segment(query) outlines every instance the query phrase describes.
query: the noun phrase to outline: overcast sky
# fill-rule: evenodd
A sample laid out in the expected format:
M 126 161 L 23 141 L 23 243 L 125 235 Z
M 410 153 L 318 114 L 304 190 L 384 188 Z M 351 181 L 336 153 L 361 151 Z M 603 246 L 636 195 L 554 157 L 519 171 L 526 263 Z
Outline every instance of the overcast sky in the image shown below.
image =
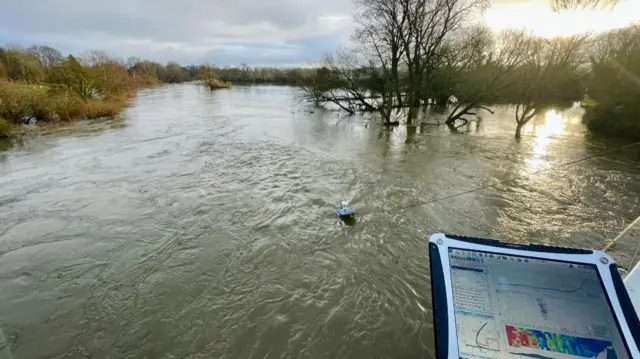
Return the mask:
M 174 60 L 184 64 L 212 63 L 218 65 L 235 65 L 240 64 L 288 66 L 316 63 L 325 53 L 339 46 L 347 45 L 354 26 L 352 16 L 353 8 L 351 0 L 56 0 L 0 0 L 0 44 L 14 44 L 25 46 L 40 44 L 52 46 L 64 53 L 80 54 L 86 50 L 100 49 L 122 58 L 136 56 L 163 62 Z M 546 0 L 493 0 L 494 7 L 534 2 L 547 4 Z M 526 18 L 528 11 L 515 11 Z M 495 19 L 504 19 L 503 14 L 497 13 Z
M 244 62 L 252 64 L 277 65 L 316 63 L 323 53 L 348 41 L 353 28 L 351 0 L 99 0 L 0 0 L 0 44 L 19 44 L 25 46 L 35 43 L 48 45 L 65 52 L 79 53 L 89 49 L 102 49 L 122 57 L 134 55 L 159 61 L 175 60 L 183 64 L 209 62 L 219 64 L 238 64 Z

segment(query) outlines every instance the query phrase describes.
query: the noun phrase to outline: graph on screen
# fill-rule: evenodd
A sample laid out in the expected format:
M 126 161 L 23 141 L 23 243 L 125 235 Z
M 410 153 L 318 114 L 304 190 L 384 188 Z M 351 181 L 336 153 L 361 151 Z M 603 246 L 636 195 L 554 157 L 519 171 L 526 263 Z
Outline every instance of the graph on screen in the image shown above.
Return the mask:
M 469 359 L 530 358 L 542 359 L 547 358 L 567 359 L 576 358 L 628 358 L 597 272 L 592 265 L 565 263 L 561 262 L 470 251 L 450 252 L 450 268 L 458 346 L 460 358 Z

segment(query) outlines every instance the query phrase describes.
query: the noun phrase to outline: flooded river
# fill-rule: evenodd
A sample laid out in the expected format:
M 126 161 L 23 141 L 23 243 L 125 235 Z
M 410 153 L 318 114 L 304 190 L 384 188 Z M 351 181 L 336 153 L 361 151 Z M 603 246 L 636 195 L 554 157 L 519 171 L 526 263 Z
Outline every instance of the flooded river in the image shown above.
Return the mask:
M 505 108 L 453 134 L 444 126 L 424 125 L 387 131 L 360 117 L 344 117 L 335 112 L 305 111 L 296 103 L 293 89 L 285 87 L 236 88 L 212 93 L 190 84 L 143 90 L 122 118 L 100 123 L 82 123 L 31 139 L 0 154 L 0 358 L 431 358 L 434 351 L 427 248 L 428 235 L 438 231 L 516 241 L 600 248 L 640 214 L 640 150 L 636 147 L 565 167 L 560 165 L 623 145 L 624 141 L 594 139 L 585 134 L 578 109 L 547 113 L 526 127 L 522 141 L 513 140 L 514 119 Z M 334 216 L 335 207 L 345 198 L 358 210 L 357 225 L 347 227 Z M 443 200 L 436 199 L 494 184 L 490 188 Z

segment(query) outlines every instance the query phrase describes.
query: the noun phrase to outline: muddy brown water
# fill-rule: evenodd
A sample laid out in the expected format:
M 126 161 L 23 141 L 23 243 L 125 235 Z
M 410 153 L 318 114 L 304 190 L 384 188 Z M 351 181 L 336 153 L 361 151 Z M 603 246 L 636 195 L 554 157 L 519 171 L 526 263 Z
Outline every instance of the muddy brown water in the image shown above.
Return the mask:
M 596 139 L 585 133 L 578 109 L 545 113 L 525 128 L 525 137 L 519 142 L 513 139 L 513 114 L 506 107 L 454 133 L 441 126 L 425 125 L 388 131 L 367 122 L 365 117 L 346 117 L 334 112 L 301 110 L 296 101 L 294 88 L 282 87 L 235 88 L 212 93 L 189 83 L 144 90 L 121 118 L 66 127 L 22 142 L 0 154 L 0 358 L 432 358 L 433 340 L 427 248 L 428 235 L 438 231 L 514 241 L 601 248 L 640 213 L 640 149 L 632 148 L 568 166 L 562 164 L 622 145 L 625 141 Z M 342 199 L 349 199 L 358 212 L 355 226 L 344 226 L 333 212 Z M 434 199 L 497 183 L 494 187 L 433 203 Z

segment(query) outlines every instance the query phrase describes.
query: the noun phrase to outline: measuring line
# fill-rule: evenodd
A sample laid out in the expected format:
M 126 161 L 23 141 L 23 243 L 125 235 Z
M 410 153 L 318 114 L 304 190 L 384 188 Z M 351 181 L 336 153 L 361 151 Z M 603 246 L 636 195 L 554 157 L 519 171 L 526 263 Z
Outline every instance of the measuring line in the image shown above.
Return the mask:
M 640 144 L 640 141 L 631 144 L 619 147 L 577 160 L 571 161 L 546 169 L 544 169 L 531 173 L 531 175 L 534 175 L 555 170 L 559 168 L 571 165 L 592 159 L 604 156 L 604 155 L 628 148 L 635 146 Z M 516 180 L 514 179 L 506 179 L 493 184 L 481 186 L 476 188 L 455 194 L 442 197 L 427 201 L 417 205 L 413 206 L 409 206 L 408 208 L 426 205 L 435 203 L 444 200 L 449 199 L 468 194 L 482 190 L 491 188 Z

